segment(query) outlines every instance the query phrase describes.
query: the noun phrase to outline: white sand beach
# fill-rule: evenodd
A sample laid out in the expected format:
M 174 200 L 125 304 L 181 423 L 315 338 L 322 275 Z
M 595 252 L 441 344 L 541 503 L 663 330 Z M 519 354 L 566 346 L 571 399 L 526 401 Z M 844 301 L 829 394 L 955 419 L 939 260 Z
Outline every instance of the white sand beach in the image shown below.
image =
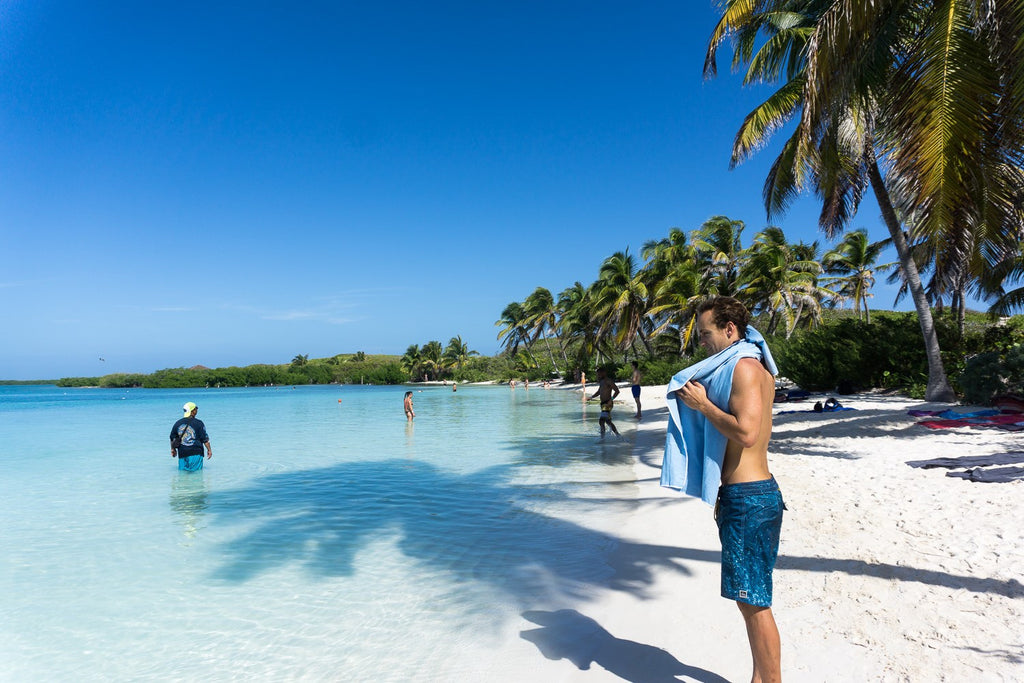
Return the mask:
M 927 404 L 904 397 L 871 394 L 839 397 L 851 412 L 813 413 L 814 400 L 776 405 L 774 410 L 808 411 L 776 415 L 769 461 L 788 505 L 775 577 L 775 615 L 781 632 L 784 680 L 794 681 L 1024 681 L 1024 482 L 982 483 L 946 476 L 947 468 L 923 469 L 906 465 L 910 461 L 1019 452 L 1024 461 L 1024 432 L 968 428 L 933 430 L 918 425 L 908 409 L 943 410 L 951 406 Z M 520 636 L 502 650 L 501 680 L 585 681 L 748 681 L 751 667 L 743 624 L 735 605 L 719 597 L 719 544 L 710 506 L 658 486 L 666 417 L 664 387 L 648 387 L 643 390 L 644 418 L 636 435 L 636 481 L 630 490 L 637 492 L 635 508 L 623 525 L 621 514 L 590 523 L 623 539 L 614 555 L 616 573 L 611 587 L 577 607 L 525 615 Z M 632 422 L 632 399 L 623 391 L 617 422 Z

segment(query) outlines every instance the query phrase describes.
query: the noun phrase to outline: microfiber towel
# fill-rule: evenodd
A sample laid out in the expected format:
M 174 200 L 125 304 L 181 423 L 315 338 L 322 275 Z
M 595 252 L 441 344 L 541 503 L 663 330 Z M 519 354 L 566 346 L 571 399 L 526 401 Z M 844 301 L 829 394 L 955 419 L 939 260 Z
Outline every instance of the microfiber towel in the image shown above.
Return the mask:
M 727 411 L 732 385 L 733 369 L 741 358 L 758 358 L 773 376 L 778 374 L 778 369 L 762 335 L 748 325 L 745 339 L 739 340 L 727 348 L 679 372 L 672 378 L 667 388 L 667 401 L 670 418 L 668 424 L 661 478 L 661 486 L 678 489 L 713 506 L 721 480 L 721 469 L 728 441 L 702 413 L 687 407 L 674 393 L 688 381 L 695 380 L 703 385 L 710 400 L 721 409 Z

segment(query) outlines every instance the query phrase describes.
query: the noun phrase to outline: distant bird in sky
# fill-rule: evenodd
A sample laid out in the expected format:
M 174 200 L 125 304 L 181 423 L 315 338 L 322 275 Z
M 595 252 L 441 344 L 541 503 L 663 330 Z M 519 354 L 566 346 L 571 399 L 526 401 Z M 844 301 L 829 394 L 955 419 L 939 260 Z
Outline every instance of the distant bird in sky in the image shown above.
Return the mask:
M 104 362 L 105 362 L 105 359 L 101 357 L 100 356 L 99 361 Z

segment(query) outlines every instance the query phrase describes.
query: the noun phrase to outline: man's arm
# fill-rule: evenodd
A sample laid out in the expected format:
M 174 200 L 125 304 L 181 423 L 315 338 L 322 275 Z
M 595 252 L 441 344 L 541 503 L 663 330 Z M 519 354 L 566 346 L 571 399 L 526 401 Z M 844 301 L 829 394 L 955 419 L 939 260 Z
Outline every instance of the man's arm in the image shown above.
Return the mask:
M 761 425 L 761 417 L 765 408 L 758 384 L 762 367 L 756 358 L 743 358 L 735 365 L 728 412 L 721 410 L 708 399 L 705 387 L 694 381 L 689 382 L 676 392 L 679 397 L 687 406 L 704 414 L 717 430 L 730 440 L 745 448 L 750 448 L 756 444 L 760 435 Z
M 614 381 L 611 381 L 611 387 L 613 392 L 609 400 L 613 400 L 619 395 L 620 391 L 619 387 L 617 385 Z
M 212 458 L 212 448 L 208 434 L 205 429 L 205 425 L 201 429 L 201 434 L 197 434 L 197 437 L 205 447 L 207 452 L 206 458 L 208 459 Z

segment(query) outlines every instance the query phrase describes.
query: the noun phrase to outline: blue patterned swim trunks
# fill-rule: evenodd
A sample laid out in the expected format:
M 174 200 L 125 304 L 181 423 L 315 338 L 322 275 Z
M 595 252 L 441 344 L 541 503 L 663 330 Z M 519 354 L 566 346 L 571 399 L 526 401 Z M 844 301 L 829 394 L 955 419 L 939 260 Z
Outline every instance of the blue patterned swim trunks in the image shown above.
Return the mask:
M 722 545 L 721 597 L 761 607 L 771 607 L 773 594 L 772 572 L 777 558 L 784 504 L 776 479 L 772 478 L 765 480 L 720 486 L 715 516 Z

